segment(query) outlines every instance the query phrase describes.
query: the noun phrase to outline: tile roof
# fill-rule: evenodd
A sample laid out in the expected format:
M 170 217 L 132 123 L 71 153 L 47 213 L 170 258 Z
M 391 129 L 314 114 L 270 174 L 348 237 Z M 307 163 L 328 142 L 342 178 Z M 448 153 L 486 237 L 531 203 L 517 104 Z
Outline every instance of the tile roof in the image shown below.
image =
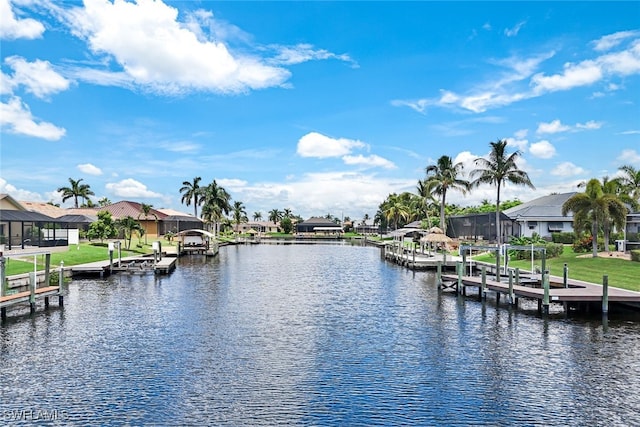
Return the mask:
M 57 218 L 62 216 L 68 213 L 66 209 L 43 202 L 31 201 L 20 201 L 19 203 L 23 206 L 28 210 L 33 212 L 37 212 L 48 216 L 53 218 Z
M 562 215 L 562 204 L 577 192 L 569 192 L 571 193 L 553 194 L 541 197 L 503 211 L 508 217 L 514 220 L 533 219 L 545 220 L 546 219 L 554 219 L 568 221 L 572 221 L 573 217 L 569 212 L 566 217 Z
M 142 212 L 142 206 L 139 202 L 125 201 L 121 201 L 98 209 L 101 211 L 105 210 L 111 213 L 114 219 L 120 219 L 129 216 L 133 217 L 136 220 Z M 140 219 L 145 219 L 154 220 L 153 214 L 155 214 L 158 219 L 162 219 L 168 216 L 168 215 L 152 208 L 150 211 L 150 215 L 146 218 L 141 217 Z

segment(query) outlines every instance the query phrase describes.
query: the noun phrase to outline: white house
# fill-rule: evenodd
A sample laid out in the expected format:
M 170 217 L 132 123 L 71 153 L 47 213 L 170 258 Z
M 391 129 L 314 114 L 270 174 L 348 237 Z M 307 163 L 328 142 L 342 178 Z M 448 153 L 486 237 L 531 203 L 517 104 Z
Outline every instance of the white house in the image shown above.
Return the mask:
M 562 205 L 577 192 L 573 192 L 560 194 L 553 194 L 535 199 L 504 211 L 502 212 L 514 221 L 513 235 L 523 237 L 531 237 L 535 232 L 542 237 L 551 238 L 552 233 L 559 232 L 573 232 L 573 216 L 570 211 L 566 216 L 562 216 Z

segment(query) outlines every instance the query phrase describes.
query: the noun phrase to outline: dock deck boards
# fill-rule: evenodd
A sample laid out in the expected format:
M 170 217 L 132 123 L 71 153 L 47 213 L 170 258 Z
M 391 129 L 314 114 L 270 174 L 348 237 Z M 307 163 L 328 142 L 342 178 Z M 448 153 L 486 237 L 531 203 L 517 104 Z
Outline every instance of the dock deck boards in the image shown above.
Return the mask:
M 597 302 L 602 300 L 603 296 L 603 287 L 600 285 L 568 279 L 569 288 L 557 287 L 563 283 L 558 283 L 556 277 L 549 290 L 549 297 L 552 302 Z M 609 286 L 608 291 L 608 299 L 612 302 L 640 302 L 640 293 L 636 292 Z M 538 299 L 543 299 L 544 295 L 544 289 L 540 287 L 533 287 L 513 284 L 513 291 L 516 296 Z M 510 291 L 508 283 L 494 281 L 486 279 L 486 289 L 506 294 Z M 479 287 L 482 286 L 482 278 L 474 276 L 463 276 L 462 279 L 463 286 Z M 458 280 L 458 276 L 450 274 L 442 274 L 442 280 L 451 282 Z

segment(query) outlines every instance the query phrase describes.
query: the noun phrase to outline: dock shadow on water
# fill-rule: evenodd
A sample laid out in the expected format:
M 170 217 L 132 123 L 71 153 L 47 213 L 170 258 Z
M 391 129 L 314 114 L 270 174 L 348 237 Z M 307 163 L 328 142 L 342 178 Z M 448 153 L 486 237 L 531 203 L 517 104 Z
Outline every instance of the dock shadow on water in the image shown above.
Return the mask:
M 293 245 L 248 245 L 223 247 L 218 257 L 189 256 L 181 258 L 175 271 L 167 276 L 117 274 L 106 279 L 73 280 L 62 308 L 27 316 L 17 315 L 0 326 L 0 414 L 5 425 L 32 425 L 35 419 L 62 425 L 399 425 L 640 425 L 640 324 L 634 314 L 610 316 L 604 326 L 601 317 L 540 316 L 488 300 L 482 302 L 438 292 L 434 273 L 409 271 L 383 260 L 379 249 L 345 244 Z

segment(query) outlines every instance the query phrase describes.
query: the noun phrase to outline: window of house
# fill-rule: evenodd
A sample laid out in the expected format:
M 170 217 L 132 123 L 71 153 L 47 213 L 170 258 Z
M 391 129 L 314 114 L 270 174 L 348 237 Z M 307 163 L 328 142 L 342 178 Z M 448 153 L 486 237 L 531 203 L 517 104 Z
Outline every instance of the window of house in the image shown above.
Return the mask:
M 553 222 L 553 221 L 548 223 L 548 230 L 551 231 L 562 231 L 563 229 L 563 222 Z

